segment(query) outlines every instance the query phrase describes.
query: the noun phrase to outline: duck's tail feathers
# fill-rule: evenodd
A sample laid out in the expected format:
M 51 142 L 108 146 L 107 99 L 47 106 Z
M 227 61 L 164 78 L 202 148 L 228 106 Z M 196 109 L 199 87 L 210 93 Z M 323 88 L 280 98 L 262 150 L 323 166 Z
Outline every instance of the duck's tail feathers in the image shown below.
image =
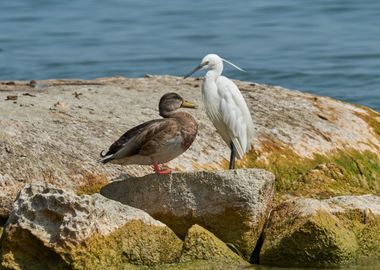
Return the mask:
M 108 154 L 110 155 L 104 154 L 102 153 L 105 151 L 103 151 L 100 153 L 101 159 L 98 160 L 99 163 L 103 163 L 104 164 L 108 162 L 109 162 L 114 159 L 114 154 Z

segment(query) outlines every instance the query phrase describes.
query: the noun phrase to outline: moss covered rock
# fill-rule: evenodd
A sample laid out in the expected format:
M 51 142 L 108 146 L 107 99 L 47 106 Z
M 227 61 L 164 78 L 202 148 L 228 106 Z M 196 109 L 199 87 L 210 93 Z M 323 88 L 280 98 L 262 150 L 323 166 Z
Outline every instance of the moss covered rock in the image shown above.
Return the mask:
M 224 242 L 233 244 L 242 253 L 245 258 L 249 259 L 268 215 L 274 195 L 274 175 L 264 170 L 254 169 L 207 172 L 203 171 L 188 173 L 174 173 L 170 175 L 149 175 L 138 178 L 127 177 L 106 186 L 101 190 L 102 195 L 143 210 L 170 227 L 180 238 L 185 238 L 188 229 L 194 224 L 198 224 L 213 233 Z
M 358 195 L 370 193 L 380 194 L 380 162 L 379 153 L 366 150 L 362 152 L 351 148 L 347 148 L 343 150 L 338 150 L 324 154 L 319 154 L 315 153 L 312 158 L 302 157 L 298 155 L 292 150 L 284 146 L 284 147 L 271 153 L 264 159 L 260 159 L 255 156 L 251 159 L 247 156 L 244 166 L 255 167 L 266 169 L 272 172 L 276 175 L 276 188 L 278 195 L 289 194 L 296 196 L 302 196 L 318 198 L 328 198 L 332 196 L 351 194 L 358 194 Z
M 279 98 L 279 104 L 268 104 L 272 109 L 271 114 L 266 117 L 274 120 L 259 128 L 257 139 L 258 143 L 255 150 L 250 152 L 240 163 L 240 167 L 257 167 L 272 171 L 276 176 L 276 189 L 279 195 L 286 194 L 318 198 L 328 198 L 332 196 L 352 194 L 359 195 L 370 193 L 380 195 L 380 114 L 368 108 L 355 106 L 328 98 L 300 94 L 295 98 L 296 93 L 289 93 L 290 97 L 285 98 L 284 93 L 278 93 L 286 99 Z
M 226 269 L 237 269 L 242 270 L 251 265 L 234 252 L 223 242 L 212 233 L 198 225 L 193 225 L 189 230 L 186 236 L 183 247 L 182 254 L 178 263 L 174 264 L 168 264 L 156 266 L 152 269 L 158 270 L 175 269 L 188 270 L 211 269 L 217 270 Z
M 1 253 L 2 265 L 9 269 L 133 269 L 139 266 L 150 266 L 178 261 L 182 248 L 182 242 L 167 226 L 151 217 L 141 210 L 109 200 L 98 194 L 90 196 L 78 196 L 73 193 L 58 189 L 50 185 L 28 185 L 20 193 L 14 204 L 14 208 L 6 224 L 1 244 Z
M 180 260 L 182 262 L 187 262 L 195 260 L 210 260 L 215 261 L 217 260 L 226 262 L 237 263 L 243 265 L 247 265 L 247 263 L 238 255 L 234 252 L 222 241 L 213 234 L 202 227 L 198 225 L 193 225 L 189 230 L 184 242 L 182 253 Z
M 367 195 L 368 196 L 342 196 L 320 201 L 315 199 L 294 198 L 282 203 L 274 209 L 264 231 L 264 241 L 260 255 L 261 264 L 282 266 L 335 267 L 359 263 L 364 260 L 371 260 L 380 258 L 380 197 Z

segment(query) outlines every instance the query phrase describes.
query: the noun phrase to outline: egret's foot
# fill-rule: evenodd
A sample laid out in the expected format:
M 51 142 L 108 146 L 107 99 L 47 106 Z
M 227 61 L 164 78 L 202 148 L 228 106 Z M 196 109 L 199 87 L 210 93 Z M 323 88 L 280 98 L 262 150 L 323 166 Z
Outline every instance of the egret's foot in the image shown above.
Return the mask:
M 235 163 L 236 153 L 236 149 L 232 141 L 231 140 L 230 146 L 231 150 L 231 154 L 230 159 L 229 168 L 230 170 L 235 169 Z

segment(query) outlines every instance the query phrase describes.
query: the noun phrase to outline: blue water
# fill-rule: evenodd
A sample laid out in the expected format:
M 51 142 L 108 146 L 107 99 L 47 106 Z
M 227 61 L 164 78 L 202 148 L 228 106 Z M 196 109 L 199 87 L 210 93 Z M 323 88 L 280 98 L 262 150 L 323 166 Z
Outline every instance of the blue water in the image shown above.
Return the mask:
M 214 52 L 246 69 L 248 73 L 242 73 L 226 67 L 225 74 L 233 78 L 277 85 L 311 92 L 365 105 L 380 111 L 380 0 L 323 0 L 315 1 L 293 0 L 278 0 L 230 1 L 223 0 L 193 1 L 170 0 L 162 1 L 136 1 L 120 0 L 98 1 L 80 0 L 72 1 L 50 0 L 2 0 L 0 4 L 0 80 L 63 78 L 92 78 L 118 75 L 139 77 L 145 74 L 160 74 L 183 75 L 192 69 L 206 53 Z

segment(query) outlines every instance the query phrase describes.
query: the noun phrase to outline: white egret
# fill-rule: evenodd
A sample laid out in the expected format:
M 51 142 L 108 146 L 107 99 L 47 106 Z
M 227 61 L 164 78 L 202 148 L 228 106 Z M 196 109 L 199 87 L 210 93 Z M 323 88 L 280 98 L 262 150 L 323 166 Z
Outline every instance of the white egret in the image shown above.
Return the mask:
M 223 66 L 223 61 L 242 71 L 242 69 L 215 54 L 209 54 L 204 57 L 199 65 L 187 75 L 184 78 L 188 77 L 199 70 L 208 69 L 203 82 L 202 91 L 203 100 L 206 110 L 208 116 L 223 139 L 231 149 L 229 169 L 235 169 L 235 157 L 241 159 L 244 155 L 250 149 L 254 130 L 251 115 L 244 99 L 236 84 L 226 77 L 222 76 Z

